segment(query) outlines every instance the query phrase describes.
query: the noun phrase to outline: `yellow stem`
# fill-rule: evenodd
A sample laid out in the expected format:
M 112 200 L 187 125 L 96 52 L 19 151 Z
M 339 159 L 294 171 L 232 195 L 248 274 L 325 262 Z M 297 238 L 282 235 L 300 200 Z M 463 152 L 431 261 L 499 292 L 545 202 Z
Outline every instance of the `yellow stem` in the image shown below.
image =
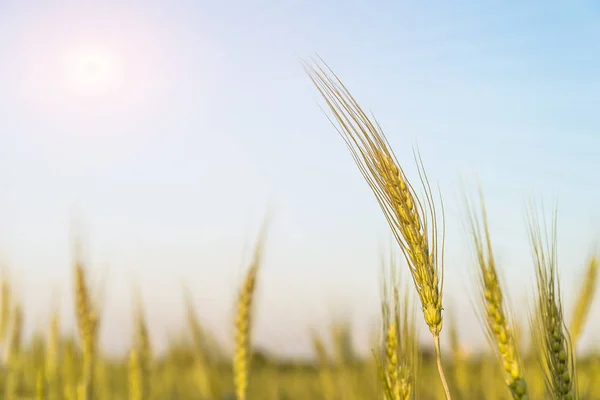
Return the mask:
M 434 345 L 436 354 L 437 364 L 438 369 L 446 399 L 451 400 L 451 396 L 448 384 L 443 369 L 441 355 L 439 334 L 434 337 Z

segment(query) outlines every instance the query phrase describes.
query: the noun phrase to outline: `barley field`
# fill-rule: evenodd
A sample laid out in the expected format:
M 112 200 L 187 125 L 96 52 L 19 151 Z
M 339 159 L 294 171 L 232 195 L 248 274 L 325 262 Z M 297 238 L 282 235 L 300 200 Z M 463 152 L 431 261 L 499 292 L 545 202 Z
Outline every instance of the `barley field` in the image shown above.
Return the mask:
M 535 278 L 535 298 L 528 306 L 528 320 L 515 320 L 502 275 L 495 262 L 493 234 L 488 227 L 484 194 L 465 196 L 465 219 L 470 227 L 472 251 L 477 261 L 472 267 L 473 279 L 468 284 L 476 300 L 474 305 L 489 344 L 489 352 L 471 353 L 459 335 L 452 310 L 445 307 L 444 275 L 453 273 L 444 267 L 445 222 L 442 193 L 434 189 L 435 177 L 428 176 L 418 151 L 414 152 L 419 175 L 407 176 L 402 167 L 411 160 L 397 160 L 379 124 L 362 109 L 347 87 L 321 60 L 304 63 L 305 71 L 323 100 L 323 107 L 356 164 L 386 218 L 397 250 L 381 256 L 381 322 L 370 343 L 371 355 L 359 356 L 352 347 L 353 334 L 347 324 L 331 323 L 331 337 L 312 336 L 313 358 L 310 362 L 292 361 L 253 350 L 254 291 L 261 279 L 261 256 L 268 251 L 268 217 L 256 238 L 254 251 L 236 297 L 231 299 L 235 312 L 230 332 L 233 349 L 223 349 L 198 316 L 189 293 L 182 291 L 186 306 L 187 327 L 182 340 L 170 342 L 165 353 L 156 354 L 147 325 L 146 310 L 140 298 L 130 320 L 136 331 L 126 358 L 109 357 L 97 343 L 102 323 L 102 303 L 93 294 L 86 263 L 74 250 L 71 287 L 75 301 L 71 310 L 77 322 L 76 336 L 61 336 L 61 313 L 53 309 L 48 328 L 27 342 L 23 341 L 23 305 L 14 294 L 12 275 L 3 270 L 0 292 L 0 344 L 3 351 L 0 378 L 0 391 L 5 399 L 125 400 L 170 399 L 302 400 L 431 399 L 600 399 L 600 354 L 576 354 L 577 343 L 586 327 L 589 308 L 595 299 L 599 265 L 598 256 L 592 252 L 587 263 L 578 270 L 582 277 L 577 302 L 563 305 L 556 254 L 556 210 L 542 208 L 533 199 L 528 205 L 527 219 L 532 257 L 530 268 Z M 417 340 L 420 325 L 426 329 L 429 340 L 424 344 Z M 571 307 L 572 320 L 565 320 L 565 307 Z

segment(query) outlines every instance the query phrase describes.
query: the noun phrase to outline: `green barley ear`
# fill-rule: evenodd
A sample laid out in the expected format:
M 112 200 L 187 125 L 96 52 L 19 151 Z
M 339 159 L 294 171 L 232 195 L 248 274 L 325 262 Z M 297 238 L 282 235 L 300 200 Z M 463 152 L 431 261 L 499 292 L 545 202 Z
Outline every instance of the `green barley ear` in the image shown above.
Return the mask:
M 253 258 L 242 285 L 238 293 L 236 315 L 234 324 L 235 338 L 235 346 L 233 364 L 234 384 L 235 388 L 236 400 L 246 400 L 248 387 L 252 347 L 251 349 L 251 342 L 252 303 L 256 286 L 256 281 L 260 266 L 264 242 L 265 225 L 262 230 L 255 248 Z
M 534 337 L 538 342 L 535 347 L 539 349 L 540 360 L 545 373 L 546 388 L 554 399 L 569 400 L 578 398 L 576 368 L 570 337 L 564 321 L 557 265 L 556 244 L 556 214 L 553 219 L 552 235 L 549 239 L 547 233 L 543 234 L 532 206 L 529 218 L 529 229 L 531 238 L 536 274 L 536 306 L 532 319 L 532 329 L 536 330 Z
M 598 282 L 598 275 L 599 261 L 598 256 L 594 255 L 588 260 L 587 267 L 575 306 L 569 329 L 571 336 L 573 347 L 576 347 L 588 317 L 589 311 L 597 290 Z
M 482 317 L 487 337 L 502 365 L 506 383 L 514 399 L 527 399 L 527 387 L 523 372 L 523 367 L 515 331 L 510 313 L 505 300 L 504 290 L 501 284 L 496 264 L 494 257 L 483 196 L 480 191 L 481 210 L 479 218 L 476 213 L 468 204 L 472 239 L 477 259 L 476 273 L 478 280 L 478 286 L 480 302 L 479 313 Z
M 444 229 L 443 206 L 441 215 L 437 215 L 431 188 L 419 157 L 417 164 L 419 175 L 424 192 L 423 196 L 419 197 L 398 162 L 378 122 L 370 119 L 338 77 L 327 67 L 305 65 L 305 70 L 327 104 L 337 123 L 330 119 L 345 142 L 357 166 L 373 192 L 401 249 L 409 267 L 421 304 L 424 318 L 432 335 L 440 378 L 447 400 L 451 397 L 441 362 L 440 334 L 442 326 L 443 258 Z

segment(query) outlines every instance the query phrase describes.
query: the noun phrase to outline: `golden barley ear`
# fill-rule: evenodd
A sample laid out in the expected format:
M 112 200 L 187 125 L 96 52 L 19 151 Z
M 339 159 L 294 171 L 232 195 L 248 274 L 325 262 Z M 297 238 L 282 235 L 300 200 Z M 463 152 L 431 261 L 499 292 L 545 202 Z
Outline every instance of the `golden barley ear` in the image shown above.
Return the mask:
M 419 177 L 425 194 L 419 197 L 397 160 L 380 126 L 375 119 L 370 119 L 334 72 L 321 60 L 322 65 L 310 66 L 305 63 L 305 70 L 326 103 L 333 116 L 330 120 L 346 144 L 357 166 L 377 199 L 378 203 L 407 262 L 422 308 L 423 316 L 432 334 L 440 378 L 447 400 L 451 397 L 444 373 L 441 359 L 440 334 L 442 327 L 443 258 L 445 228 L 443 202 L 441 209 L 441 216 L 437 214 L 432 191 L 420 157 L 416 154 Z
M 528 395 L 527 385 L 524 377 L 522 361 L 510 310 L 505 299 L 505 294 L 494 257 L 486 210 L 482 192 L 480 189 L 480 211 L 478 215 L 468 201 L 465 200 L 468 212 L 472 241 L 477 260 L 475 269 L 477 278 L 477 285 L 479 293 L 479 304 L 478 313 L 483 323 L 487 337 L 502 365 L 505 381 L 514 399 L 525 399 Z

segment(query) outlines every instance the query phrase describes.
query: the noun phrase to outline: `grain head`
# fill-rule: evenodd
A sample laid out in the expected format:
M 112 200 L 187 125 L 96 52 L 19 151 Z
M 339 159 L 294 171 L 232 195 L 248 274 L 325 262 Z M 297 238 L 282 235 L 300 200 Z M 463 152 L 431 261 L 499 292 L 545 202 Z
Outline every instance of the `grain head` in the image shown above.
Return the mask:
M 488 340 L 494 349 L 501 362 L 506 382 L 514 399 L 522 399 L 527 398 L 527 387 L 523 372 L 523 368 L 518 343 L 510 314 L 510 310 L 506 302 L 493 253 L 492 245 L 483 196 L 481 196 L 481 209 L 480 216 L 470 207 L 470 220 L 471 234 L 477 259 L 476 270 L 476 275 L 478 279 L 479 301 L 479 313 L 482 317 Z
M 556 216 L 553 222 L 551 237 L 548 237 L 548 233 L 543 234 L 536 213 L 532 211 L 529 218 L 529 228 L 532 244 L 536 276 L 536 306 L 532 320 L 533 327 L 536 331 L 534 338 L 538 341 L 536 345 L 545 374 L 546 385 L 550 395 L 555 399 L 569 400 L 578 398 L 576 370 L 574 356 L 569 334 L 564 321 L 560 287 L 557 265 L 556 242 Z

